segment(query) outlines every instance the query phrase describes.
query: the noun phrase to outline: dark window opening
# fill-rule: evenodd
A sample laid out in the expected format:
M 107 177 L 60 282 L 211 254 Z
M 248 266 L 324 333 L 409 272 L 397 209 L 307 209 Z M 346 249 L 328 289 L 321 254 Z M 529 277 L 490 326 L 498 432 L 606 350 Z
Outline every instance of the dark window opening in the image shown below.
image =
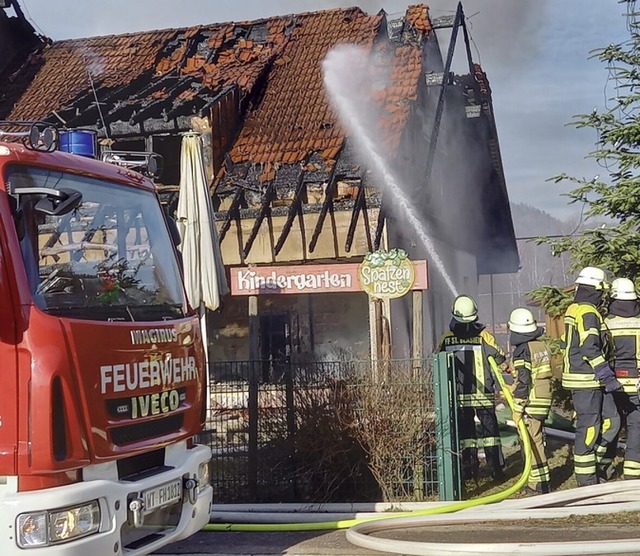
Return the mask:
M 106 150 L 123 151 L 142 152 L 146 152 L 146 142 L 144 138 L 121 138 L 114 141 L 113 143 L 108 149 L 103 147 L 102 151 Z
M 162 184 L 167 185 L 178 185 L 180 181 L 180 163 L 181 137 L 177 136 L 152 136 L 152 151 L 162 156 L 163 162 L 162 173 L 157 181 Z
M 270 383 L 278 382 L 282 382 L 284 378 L 286 368 L 290 364 L 292 344 L 291 343 L 291 320 L 289 314 L 283 315 L 264 315 L 260 317 L 260 341 L 262 365 L 262 381 Z

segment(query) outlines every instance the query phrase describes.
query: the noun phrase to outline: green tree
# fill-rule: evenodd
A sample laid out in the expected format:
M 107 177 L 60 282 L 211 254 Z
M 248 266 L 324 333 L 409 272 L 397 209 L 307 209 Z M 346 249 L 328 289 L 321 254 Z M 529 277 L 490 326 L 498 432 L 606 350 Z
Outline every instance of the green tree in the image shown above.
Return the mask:
M 578 128 L 592 128 L 597 134 L 595 150 L 588 155 L 595 159 L 603 169 L 604 178 L 597 176 L 590 180 L 562 174 L 551 179 L 557 182 L 568 181 L 575 186 L 567 195 L 572 203 L 583 203 L 584 216 L 608 222 L 597 227 L 585 228 L 578 234 L 559 239 L 541 238 L 537 242 L 550 244 L 555 254 L 569 253 L 573 270 L 586 266 L 598 266 L 609 271 L 617 277 L 626 277 L 637 280 L 640 274 L 640 151 L 640 11 L 636 11 L 635 0 L 619 0 L 627 9 L 626 18 L 630 38 L 623 43 L 613 44 L 593 52 L 593 56 L 605 64 L 615 84 L 615 98 L 609 99 L 607 108 L 576 116 L 571 123 Z M 540 300 L 549 312 L 558 312 L 569 295 L 556 288 L 552 291 L 547 287 L 534 291 L 533 296 Z

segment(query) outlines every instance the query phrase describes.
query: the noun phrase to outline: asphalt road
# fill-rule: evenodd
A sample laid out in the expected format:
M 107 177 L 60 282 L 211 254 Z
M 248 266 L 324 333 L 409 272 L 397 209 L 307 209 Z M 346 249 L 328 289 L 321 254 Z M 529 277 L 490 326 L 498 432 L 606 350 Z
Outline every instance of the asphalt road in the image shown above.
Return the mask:
M 313 532 L 244 533 L 240 532 L 205 532 L 199 533 L 188 539 L 165 548 L 154 554 L 173 555 L 257 556 L 276 555 L 299 556 L 337 555 L 344 556 L 380 556 L 388 553 L 379 552 L 360 548 L 346 541 L 344 529 L 339 531 Z
M 465 525 L 462 530 L 458 525 L 393 530 L 384 533 L 384 538 L 421 542 L 468 542 L 472 543 L 491 542 L 552 542 L 639 538 L 640 534 L 637 523 L 595 523 L 586 521 L 570 522 L 559 520 L 529 521 L 496 524 L 489 522 Z M 361 548 L 353 545 L 346 540 L 344 530 L 321 532 L 279 533 L 200 532 L 189 539 L 165 548 L 155 554 L 190 556 L 270 556 L 275 555 L 298 556 L 390 556 L 390 554 Z M 620 556 L 640 556 L 640 544 L 638 551 Z

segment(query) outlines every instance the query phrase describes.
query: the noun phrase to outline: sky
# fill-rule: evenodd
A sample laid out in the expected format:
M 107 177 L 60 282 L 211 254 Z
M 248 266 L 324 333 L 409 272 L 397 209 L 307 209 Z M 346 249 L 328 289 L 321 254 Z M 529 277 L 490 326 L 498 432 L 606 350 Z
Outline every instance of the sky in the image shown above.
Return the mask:
M 574 115 L 603 109 L 616 93 L 605 66 L 596 59 L 589 59 L 593 50 L 628 39 L 622 7 L 617 0 L 467 0 L 463 5 L 473 43 L 474 61 L 481 63 L 490 83 L 509 195 L 512 202 L 527 203 L 562 219 L 576 219 L 581 207 L 569 204 L 563 195 L 571 186 L 547 181 L 560 173 L 590 179 L 596 175 L 606 181 L 606 172 L 587 156 L 593 150 L 597 139 L 595 131 L 568 126 Z M 111 0 L 107 3 L 95 0 L 19 0 L 24 12 L 39 32 L 55 40 L 187 26 L 226 21 L 244 21 L 277 15 L 357 5 L 371 15 L 383 9 L 392 17 L 401 17 L 407 6 L 418 1 L 388 0 L 208 0 Z M 429 3 L 432 18 L 453 13 L 457 3 L 450 0 L 434 0 Z M 442 51 L 446 51 L 449 33 L 437 32 Z M 459 39 L 456 60 L 463 55 L 463 41 Z

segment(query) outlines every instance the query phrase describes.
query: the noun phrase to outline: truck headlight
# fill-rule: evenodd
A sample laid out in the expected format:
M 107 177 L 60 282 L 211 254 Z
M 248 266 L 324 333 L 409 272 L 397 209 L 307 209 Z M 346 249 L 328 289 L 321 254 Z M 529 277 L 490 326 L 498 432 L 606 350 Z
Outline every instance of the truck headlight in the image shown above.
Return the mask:
M 200 492 L 210 485 L 210 470 L 209 461 L 200 464 L 198 470 L 198 479 L 199 483 L 198 486 L 198 492 Z
M 40 547 L 69 541 L 96 533 L 99 529 L 101 517 L 98 500 L 94 500 L 86 504 L 63 509 L 29 513 L 19 515 L 17 519 L 18 536 L 17 541 L 18 545 L 23 548 Z

